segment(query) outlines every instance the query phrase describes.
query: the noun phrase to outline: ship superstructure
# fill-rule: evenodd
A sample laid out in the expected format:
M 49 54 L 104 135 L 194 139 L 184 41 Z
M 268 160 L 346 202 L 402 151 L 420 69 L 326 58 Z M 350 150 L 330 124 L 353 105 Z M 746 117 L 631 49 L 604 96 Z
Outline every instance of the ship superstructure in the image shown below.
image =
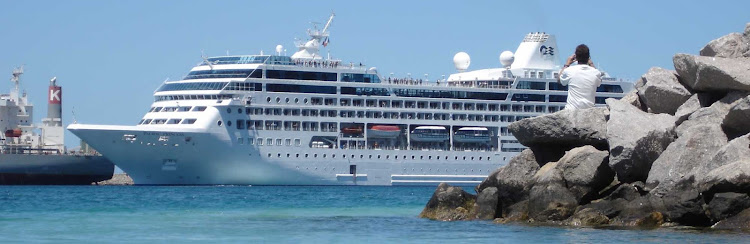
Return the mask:
M 125 126 L 73 124 L 68 129 L 89 143 L 131 176 L 136 184 L 355 185 L 432 185 L 444 182 L 461 185 L 477 185 L 493 170 L 505 164 L 523 148 L 506 129 L 512 121 L 561 110 L 565 106 L 566 88 L 555 82 L 560 67 L 556 59 L 556 45 L 553 35 L 533 32 L 525 37 L 515 54 L 507 52 L 501 55 L 502 68 L 467 71 L 469 59 L 465 53 L 453 58 L 459 71 L 445 80 L 430 82 L 409 78 L 401 79 L 380 76 L 376 69 L 356 63 L 320 57 L 319 48 L 327 45 L 333 14 L 322 31 L 309 30 L 310 40 L 297 45 L 298 51 L 291 56 L 281 55 L 283 47 L 277 47 L 277 54 L 206 57 L 181 80 L 164 82 L 154 93 L 154 103 L 137 125 Z M 597 95 L 597 103 L 602 105 L 605 98 L 620 98 L 632 87 L 631 83 L 616 81 L 608 76 Z

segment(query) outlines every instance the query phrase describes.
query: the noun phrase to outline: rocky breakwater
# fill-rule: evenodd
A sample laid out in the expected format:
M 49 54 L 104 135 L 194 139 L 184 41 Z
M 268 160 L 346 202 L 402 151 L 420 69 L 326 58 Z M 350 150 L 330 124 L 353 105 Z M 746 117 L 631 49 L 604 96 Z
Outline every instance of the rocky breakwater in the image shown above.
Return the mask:
M 673 57 L 674 70 L 655 67 L 643 75 L 632 92 L 620 100 L 608 99 L 605 107 L 580 110 L 565 110 L 552 114 L 521 120 L 510 125 L 509 129 L 521 143 L 529 147 L 493 173 L 475 189 L 478 195 L 474 196 L 457 187 L 441 184 L 420 216 L 440 220 L 462 220 L 485 219 L 501 223 L 508 222 L 540 223 L 579 226 L 611 226 L 649 228 L 665 226 L 691 226 L 718 229 L 750 230 L 750 109 L 750 23 L 743 34 L 734 33 L 712 41 L 700 51 L 700 56 L 679 53 Z

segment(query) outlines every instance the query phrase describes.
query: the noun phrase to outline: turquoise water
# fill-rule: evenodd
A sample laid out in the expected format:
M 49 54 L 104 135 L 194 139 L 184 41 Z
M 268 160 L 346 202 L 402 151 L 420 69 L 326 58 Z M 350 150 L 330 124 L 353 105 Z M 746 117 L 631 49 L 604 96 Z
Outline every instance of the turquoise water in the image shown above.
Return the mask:
M 721 243 L 750 241 L 750 235 L 733 233 L 699 232 L 688 230 L 616 230 L 581 228 L 535 227 L 520 225 L 497 225 L 487 221 L 445 222 L 424 220 L 416 217 L 432 194 L 434 187 L 260 187 L 238 186 L 197 187 L 115 186 L 0 186 L 0 242 L 155 242 L 160 243 L 171 242 L 312 243 L 449 243 L 454 242 L 513 243 L 580 242 L 674 242 Z

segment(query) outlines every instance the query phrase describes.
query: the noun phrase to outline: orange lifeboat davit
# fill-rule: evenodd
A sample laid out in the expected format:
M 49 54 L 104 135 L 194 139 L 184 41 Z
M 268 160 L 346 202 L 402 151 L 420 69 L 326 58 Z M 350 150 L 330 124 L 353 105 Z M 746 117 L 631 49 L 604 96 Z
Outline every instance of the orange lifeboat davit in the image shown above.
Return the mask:
M 395 125 L 373 125 L 367 132 L 367 136 L 370 138 L 383 138 L 390 139 L 398 137 L 400 135 L 401 131 L 400 127 Z

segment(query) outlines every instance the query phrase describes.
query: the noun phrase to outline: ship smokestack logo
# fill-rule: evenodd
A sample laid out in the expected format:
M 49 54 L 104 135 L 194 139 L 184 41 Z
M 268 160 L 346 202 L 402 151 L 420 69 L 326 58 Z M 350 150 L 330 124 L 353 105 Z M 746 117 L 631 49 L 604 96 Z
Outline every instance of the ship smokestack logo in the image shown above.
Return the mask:
M 57 90 L 53 88 L 49 90 L 49 102 L 52 103 L 60 103 L 60 90 Z
M 548 47 L 544 45 L 542 45 L 539 50 L 539 51 L 543 56 L 546 55 L 554 56 L 554 47 Z

